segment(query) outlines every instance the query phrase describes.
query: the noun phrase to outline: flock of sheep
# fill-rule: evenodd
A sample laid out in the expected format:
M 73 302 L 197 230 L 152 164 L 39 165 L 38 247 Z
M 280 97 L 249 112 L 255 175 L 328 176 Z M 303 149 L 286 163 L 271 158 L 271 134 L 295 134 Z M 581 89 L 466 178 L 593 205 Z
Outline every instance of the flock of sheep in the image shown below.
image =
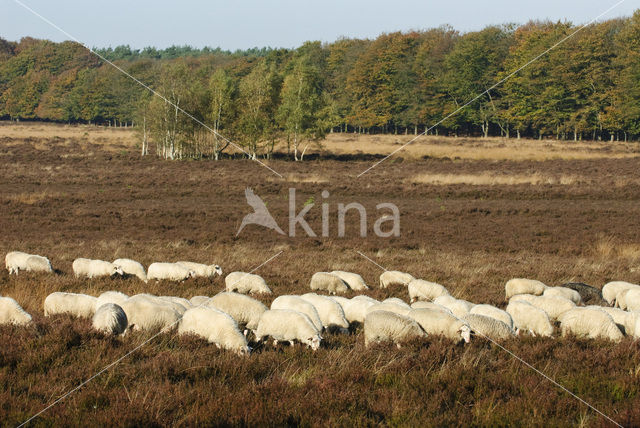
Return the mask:
M 280 295 L 271 302 L 270 308 L 246 294 L 273 294 L 263 277 L 250 273 L 232 272 L 225 277 L 225 291 L 213 296 L 195 296 L 188 300 L 180 297 L 143 294 L 129 296 L 118 291 L 108 291 L 96 297 L 83 294 L 55 292 L 46 297 L 44 304 L 44 316 L 64 313 L 91 319 L 95 329 L 106 334 L 123 334 L 129 330 L 169 331 L 177 326 L 178 334 L 196 334 L 221 348 L 248 355 L 250 334 L 257 344 L 270 337 L 274 343 L 285 342 L 293 346 L 295 341 L 308 345 L 313 351 L 320 347 L 323 331 L 348 333 L 351 325 L 358 323 L 363 325 L 365 346 L 381 342 L 399 343 L 430 336 L 441 336 L 457 342 L 469 342 L 473 334 L 496 341 L 512 338 L 522 332 L 533 335 L 550 336 L 554 335 L 554 324 L 559 324 L 561 334 L 618 341 L 626 335 L 640 338 L 640 285 L 617 281 L 605 284 L 602 291 L 584 284 L 573 283 L 560 287 L 551 287 L 535 280 L 518 278 L 509 280 L 505 286 L 507 306 L 503 309 L 487 304 L 477 304 L 453 297 L 443 285 L 419 279 L 400 271 L 386 271 L 380 277 L 379 286 L 401 285 L 407 288 L 410 304 L 395 296 L 381 302 L 363 294 L 348 298 L 336 295 L 352 290 L 361 291 L 370 289 L 360 275 L 346 271 L 316 272 L 310 280 L 310 289 L 330 294 Z M 75 276 L 90 278 L 115 275 L 133 275 L 146 282 L 150 279 L 180 281 L 197 276 L 211 277 L 223 274 L 219 266 L 185 262 L 151 264 L 146 272 L 141 263 L 128 259 L 119 259 L 112 262 L 77 258 L 72 264 Z M 11 275 L 22 271 L 52 272 L 51 262 L 45 257 L 12 251 L 5 256 L 6 267 Z M 23 325 L 31 322 L 31 316 L 11 297 L 0 297 L 0 324 L 10 323 Z

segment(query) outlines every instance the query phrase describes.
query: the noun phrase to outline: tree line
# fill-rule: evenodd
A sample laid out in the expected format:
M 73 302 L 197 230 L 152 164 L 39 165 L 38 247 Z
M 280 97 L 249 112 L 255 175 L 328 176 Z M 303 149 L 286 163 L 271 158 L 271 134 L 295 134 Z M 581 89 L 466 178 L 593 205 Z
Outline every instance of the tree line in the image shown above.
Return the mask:
M 532 22 L 522 25 L 489 26 L 479 31 L 462 33 L 448 26 L 428 30 L 383 34 L 373 40 L 343 38 L 328 44 L 308 41 L 296 49 L 257 48 L 233 52 L 210 48 L 172 47 L 162 50 L 151 48 L 136 50 L 126 46 L 96 50 L 171 102 L 158 98 L 75 42 L 56 43 L 26 37 L 16 43 L 0 39 L 0 117 L 6 119 L 105 124 L 112 126 L 136 126 L 141 136 L 143 156 L 151 151 L 169 159 L 206 156 L 218 159 L 232 145 L 240 145 L 250 157 L 270 157 L 277 142 L 284 142 L 293 158 L 302 159 L 306 148 L 330 132 L 432 134 L 517 138 L 555 138 L 563 140 L 637 140 L 640 135 L 640 9 L 633 16 L 592 24 L 511 77 L 511 73 L 579 28 L 569 22 Z M 457 115 L 447 115 L 468 103 Z M 503 85 L 492 86 L 508 76 Z

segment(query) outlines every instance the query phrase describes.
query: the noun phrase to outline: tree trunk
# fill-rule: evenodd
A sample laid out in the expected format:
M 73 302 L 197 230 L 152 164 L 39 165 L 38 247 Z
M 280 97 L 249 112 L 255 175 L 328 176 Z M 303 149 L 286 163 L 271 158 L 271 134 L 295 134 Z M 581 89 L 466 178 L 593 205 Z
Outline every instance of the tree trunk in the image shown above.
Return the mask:
M 517 139 L 519 140 L 521 137 L 520 129 L 517 129 Z

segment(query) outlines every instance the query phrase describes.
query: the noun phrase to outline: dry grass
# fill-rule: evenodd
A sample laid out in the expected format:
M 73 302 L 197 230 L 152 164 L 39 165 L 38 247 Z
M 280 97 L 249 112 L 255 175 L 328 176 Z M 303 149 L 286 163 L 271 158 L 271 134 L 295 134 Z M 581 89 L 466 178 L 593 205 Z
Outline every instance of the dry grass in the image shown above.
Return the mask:
M 521 174 L 507 175 L 499 175 L 488 172 L 476 174 L 419 174 L 406 180 L 411 183 L 422 184 L 449 185 L 452 184 L 466 184 L 478 186 L 509 185 L 519 185 L 523 184 L 534 185 L 557 185 L 569 185 L 577 183 L 580 179 L 576 176 L 563 175 L 556 177 L 540 174 L 535 174 L 525 175 Z

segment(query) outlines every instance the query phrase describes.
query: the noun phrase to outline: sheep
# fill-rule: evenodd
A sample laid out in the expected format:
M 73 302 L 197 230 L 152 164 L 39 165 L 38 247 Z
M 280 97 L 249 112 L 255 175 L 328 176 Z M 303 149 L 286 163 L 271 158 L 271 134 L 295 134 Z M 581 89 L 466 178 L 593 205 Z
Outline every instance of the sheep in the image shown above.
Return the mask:
M 26 260 L 26 267 L 25 271 L 30 272 L 42 272 L 49 273 L 53 272 L 51 263 L 48 258 L 42 256 L 36 255 L 30 255 Z
M 367 290 L 369 289 L 361 275 L 354 273 L 343 271 L 333 271 L 329 273 L 336 275 L 346 283 L 350 289 L 358 291 Z
M 314 351 L 318 349 L 322 340 L 320 333 L 313 324 L 309 317 L 302 313 L 297 311 L 285 309 L 270 309 L 262 314 L 256 332 L 256 338 L 258 342 L 262 342 L 265 336 L 271 336 L 274 340 L 274 346 L 279 341 L 288 341 L 292 347 L 295 340 L 307 345 Z
M 261 315 L 269 309 L 261 302 L 246 295 L 232 292 L 221 292 L 207 301 L 207 306 L 216 308 L 230 315 L 240 326 L 244 326 L 248 329 L 253 331 L 257 328 Z
M 561 314 L 576 307 L 575 303 L 570 300 L 560 297 L 546 296 L 516 295 L 509 301 L 523 300 L 545 311 L 548 315 L 551 321 L 556 321 Z
M 413 279 L 408 285 L 408 290 L 411 303 L 417 300 L 425 300 L 432 301 L 438 297 L 450 294 L 445 287 L 439 284 L 419 279 Z
M 393 303 L 408 308 L 410 307 L 406 302 L 399 298 L 395 297 L 390 297 L 380 302 L 383 303 Z
M 305 314 L 310 320 L 316 329 L 321 333 L 323 329 L 323 324 L 320 318 L 318 311 L 314 305 L 301 297 L 293 295 L 284 295 L 276 298 L 271 304 L 270 310 L 280 309 L 293 310 Z
M 129 296 L 121 292 L 117 291 L 108 291 L 104 292 L 98 296 L 95 302 L 95 308 L 96 310 L 101 306 L 107 303 L 112 303 L 121 306 L 123 302 L 129 298 Z
M 211 297 L 205 296 L 193 296 L 190 300 L 192 306 L 196 307 L 206 305 L 210 298 Z
M 448 295 L 443 295 L 434 299 L 433 303 L 435 303 L 447 308 L 451 311 L 454 316 L 460 318 L 469 312 L 474 305 L 466 300 L 457 299 L 452 296 Z
M 577 307 L 562 314 L 559 320 L 562 334 L 564 336 L 571 334 L 581 337 L 607 339 L 616 342 L 621 341 L 624 337 L 622 333 L 611 316 L 603 310 L 594 308 Z
M 576 291 L 572 289 L 563 287 L 548 287 L 543 291 L 543 296 L 561 297 L 570 300 L 577 305 L 578 304 L 583 303 L 580 294 Z
M 436 309 L 421 308 L 419 309 L 413 309 L 406 315 L 410 318 L 414 319 L 428 335 L 433 335 L 442 336 L 448 339 L 456 341 L 464 340 L 466 344 L 469 343 L 471 330 L 468 324 L 449 313 Z
M 590 308 L 602 310 L 610 315 L 614 321 L 623 332 L 625 334 L 631 336 L 636 337 L 636 323 L 640 316 L 640 312 L 628 312 L 618 308 L 603 306 L 591 305 L 586 308 Z
M 223 273 L 221 267 L 215 264 L 209 265 L 191 262 L 185 261 L 179 261 L 175 263 L 195 272 L 195 277 L 215 277 L 215 275 L 222 276 Z
M 169 305 L 181 315 L 189 308 L 191 307 L 190 303 L 188 300 L 177 297 L 171 296 L 157 296 L 150 294 L 146 293 L 143 293 L 132 296 L 131 298 L 139 299 L 143 299 L 161 305 Z
M 263 278 L 258 275 L 249 273 L 239 272 L 232 272 L 226 276 L 225 283 L 226 291 L 231 292 L 237 292 L 243 294 L 272 294 L 271 290 L 268 286 Z
M 441 305 L 432 302 L 422 301 L 417 301 L 411 304 L 411 309 L 433 309 L 438 310 L 445 313 L 451 314 L 453 315 L 452 311 L 449 309 Z
M 339 303 L 326 296 L 322 296 L 314 293 L 308 293 L 301 296 L 300 297 L 315 306 L 324 328 L 328 330 L 331 329 L 338 329 L 342 332 L 346 332 L 349 327 L 349 323 L 346 318 L 343 310 Z
M 633 311 L 640 310 L 640 287 L 630 287 L 618 293 L 616 297 L 616 302 L 620 309 L 625 310 Z
M 510 314 L 507 312 L 494 306 L 486 304 L 481 304 L 477 305 L 474 305 L 468 313 L 483 315 L 491 317 L 499 320 L 503 322 L 513 329 L 513 320 Z
M 313 274 L 310 282 L 310 286 L 311 290 L 322 290 L 327 291 L 332 294 L 345 293 L 350 289 L 346 282 L 342 280 L 339 276 L 326 272 L 318 272 Z
M 28 325 L 32 320 L 31 315 L 26 312 L 13 298 L 7 297 L 0 297 L 0 324 Z
M 14 273 L 17 275 L 20 270 L 28 272 L 47 272 L 49 273 L 53 271 L 50 261 L 46 257 L 28 254 L 23 252 L 14 251 L 6 254 L 5 259 L 5 265 L 10 275 Z
M 380 276 L 379 280 L 380 288 L 386 288 L 391 285 L 398 285 L 407 286 L 411 281 L 415 279 L 412 275 L 403 272 L 397 271 L 384 271 Z
M 638 285 L 623 281 L 615 281 L 605 284 L 602 288 L 602 296 L 607 303 L 613 306 L 616 302 L 617 295 L 623 291 L 630 288 L 638 287 Z
M 399 305 L 395 303 L 390 302 L 388 303 L 382 303 L 376 304 L 369 306 L 366 310 L 366 314 L 368 314 L 378 310 L 391 312 L 402 315 L 407 315 L 411 309 L 411 307 L 403 305 Z
M 77 317 L 91 318 L 96 310 L 95 305 L 97 298 L 89 295 L 63 292 L 55 292 L 48 295 L 44 301 L 44 315 L 47 316 L 64 313 L 67 313 Z
M 126 300 L 121 306 L 125 312 L 130 326 L 134 330 L 158 330 L 169 331 L 178 324 L 184 312 L 180 312 L 175 305 L 158 299 L 154 299 L 144 295 L 135 295 Z
M 147 272 L 147 278 L 150 280 L 154 279 L 157 281 L 161 280 L 182 281 L 195 277 L 195 272 L 177 264 L 173 263 L 159 262 L 155 262 L 150 265 Z
M 582 283 L 569 282 L 561 285 L 562 287 L 569 288 L 578 292 L 579 293 L 584 304 L 593 305 L 599 305 L 601 306 L 606 304 L 606 302 L 603 298 L 601 290 L 586 284 Z
M 388 341 L 396 343 L 399 349 L 401 342 L 421 338 L 426 338 L 427 335 L 417 322 L 407 316 L 392 312 L 381 310 L 377 310 L 367 314 L 364 321 L 364 339 L 366 348 L 372 344 Z
M 513 296 L 519 294 L 523 294 L 542 295 L 544 291 L 547 287 L 544 283 L 536 280 L 520 278 L 515 278 L 508 281 L 505 285 L 505 293 L 506 299 L 504 300 L 508 300 Z
M 504 340 L 512 338 L 515 336 L 514 331 L 505 323 L 494 318 L 482 315 L 468 313 L 461 319 L 468 324 L 473 332 L 487 338 L 494 340 Z
M 144 268 L 142 264 L 134 260 L 125 258 L 121 258 L 113 261 L 113 264 L 120 267 L 124 274 L 131 275 L 135 276 L 141 280 L 146 283 L 148 282 L 147 275 Z
M 553 334 L 553 327 L 550 321 L 549 317 L 545 311 L 530 304 L 530 303 L 520 300 L 516 300 L 514 301 L 510 301 L 506 309 L 507 312 L 513 320 L 513 325 L 516 327 L 517 331 L 522 330 L 528 331 L 534 336 L 539 335 L 549 337 Z
M 248 355 L 250 351 L 246 338 L 239 330 L 236 322 L 231 316 L 224 312 L 211 307 L 195 307 L 187 310 L 180 321 L 178 329 L 178 333 L 182 335 L 187 334 L 194 334 L 205 338 L 209 343 L 213 343 L 219 348 L 229 350 L 241 355 Z
M 337 296 L 333 296 L 330 298 L 339 303 L 343 309 L 345 317 L 350 324 L 356 322 L 363 323 L 368 308 L 376 303 L 363 299 L 355 299 L 357 298 L 348 299 L 344 297 Z
M 128 324 L 127 316 L 121 306 L 111 303 L 106 303 L 97 308 L 92 319 L 92 325 L 94 329 L 108 335 L 117 335 L 122 334 L 126 331 Z
M 99 260 L 95 260 L 83 258 L 78 258 L 73 261 L 72 267 L 76 278 L 82 277 L 86 277 L 90 279 L 95 277 L 110 276 L 117 274 L 122 276 L 124 273 L 122 268 L 110 262 Z
M 357 295 L 353 297 L 351 299 L 367 301 L 371 303 L 376 304 L 381 303 L 381 302 L 366 295 Z
M 158 299 L 175 304 L 180 305 L 186 310 L 187 310 L 193 307 L 193 306 L 190 301 L 190 300 L 183 298 L 175 296 L 158 296 Z

